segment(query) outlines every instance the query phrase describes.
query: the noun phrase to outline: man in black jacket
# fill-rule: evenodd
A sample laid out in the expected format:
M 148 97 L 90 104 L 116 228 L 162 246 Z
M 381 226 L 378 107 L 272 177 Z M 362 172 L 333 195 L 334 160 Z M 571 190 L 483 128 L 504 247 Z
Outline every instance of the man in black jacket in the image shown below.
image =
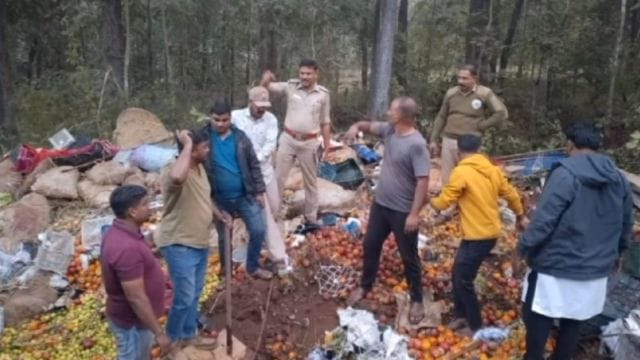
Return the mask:
M 568 140 L 567 150 L 570 157 L 560 162 L 550 175 L 532 220 L 518 244 L 518 250 L 526 259 L 530 269 L 523 285 L 523 317 L 527 330 L 527 350 L 525 360 L 542 360 L 548 335 L 554 319 L 560 319 L 560 332 L 552 360 L 569 360 L 577 346 L 580 324 L 584 321 L 602 312 L 606 296 L 607 276 L 614 270 L 615 265 L 631 234 L 633 221 L 632 208 L 632 197 L 628 182 L 608 157 L 597 153 L 602 141 L 601 132 L 593 123 L 575 123 L 564 130 Z
M 265 192 L 266 188 L 260 168 L 260 164 L 253 149 L 253 145 L 246 134 L 231 124 L 231 107 L 225 102 L 219 101 L 214 104 L 210 110 L 211 122 L 206 128 L 210 136 L 211 146 L 210 160 L 204 163 L 211 187 L 211 194 L 216 207 L 222 212 L 221 218 L 216 219 L 216 228 L 218 232 L 220 257 L 223 261 L 224 247 L 223 238 L 225 225 L 229 226 L 231 222 L 230 214 L 238 214 L 245 223 L 249 236 L 249 242 L 247 251 L 246 270 L 252 276 L 265 280 L 273 277 L 271 272 L 261 268 L 259 262 L 262 245 L 265 239 L 266 228 L 262 212 L 265 202 Z

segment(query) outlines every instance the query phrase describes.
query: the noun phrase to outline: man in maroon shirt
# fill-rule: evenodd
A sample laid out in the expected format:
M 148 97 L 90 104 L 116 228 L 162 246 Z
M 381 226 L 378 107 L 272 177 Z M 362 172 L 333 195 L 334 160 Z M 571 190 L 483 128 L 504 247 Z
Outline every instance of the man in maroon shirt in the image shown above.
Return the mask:
M 145 189 L 139 186 L 122 186 L 113 191 L 110 198 L 110 204 L 116 218 L 103 239 L 101 253 L 102 275 L 107 296 L 107 315 L 110 327 L 116 338 L 119 360 L 130 360 L 149 359 L 154 339 L 165 354 L 172 343 L 157 320 L 163 314 L 165 277 L 159 264 L 139 228 L 150 217 L 149 198 Z

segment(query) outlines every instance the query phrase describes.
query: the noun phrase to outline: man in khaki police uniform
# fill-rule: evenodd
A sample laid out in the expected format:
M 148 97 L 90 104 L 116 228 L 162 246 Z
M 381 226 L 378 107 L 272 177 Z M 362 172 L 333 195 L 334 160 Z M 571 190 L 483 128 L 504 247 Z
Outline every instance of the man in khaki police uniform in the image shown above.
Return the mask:
M 436 118 L 429 146 L 432 156 L 436 157 L 441 148 L 442 186 L 447 183 L 451 172 L 458 162 L 457 147 L 457 138 L 461 135 L 468 134 L 481 136 L 484 131 L 506 120 L 509 114 L 503 102 L 487 87 L 478 84 L 478 73 L 476 67 L 472 65 L 464 65 L 458 72 L 458 86 L 449 89 L 446 93 L 440 110 Z M 442 135 L 442 145 L 438 146 L 438 140 Z
M 286 94 L 287 100 L 287 112 L 284 123 L 283 131 L 279 139 L 279 145 L 276 156 L 276 166 L 275 170 L 279 193 L 283 194 L 284 186 L 293 163 L 297 158 L 303 176 L 305 195 L 304 215 L 308 223 L 315 223 L 317 219 L 318 202 L 317 183 L 318 158 L 317 151 L 319 146 L 318 135 L 322 135 L 325 155 L 330 146 L 330 100 L 329 91 L 324 87 L 317 84 L 318 74 L 318 66 L 315 60 L 303 59 L 299 65 L 299 78 L 290 80 L 286 82 L 274 82 L 276 76 L 270 71 L 265 71 L 260 84 L 276 94 Z

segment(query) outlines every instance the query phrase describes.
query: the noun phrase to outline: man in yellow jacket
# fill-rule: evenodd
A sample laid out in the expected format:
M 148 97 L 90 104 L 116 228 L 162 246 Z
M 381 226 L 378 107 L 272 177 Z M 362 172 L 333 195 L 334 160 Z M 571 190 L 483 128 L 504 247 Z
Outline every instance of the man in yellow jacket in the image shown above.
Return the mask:
M 508 206 L 518 215 L 518 224 L 522 222 L 523 207 L 518 192 L 508 181 L 500 169 L 491 163 L 487 157 L 479 153 L 481 138 L 474 135 L 461 135 L 458 140 L 458 151 L 461 160 L 454 169 L 449 180 L 438 197 L 432 199 L 431 204 L 434 209 L 441 211 L 457 203 L 459 208 L 463 237 L 453 265 L 453 278 L 454 308 L 456 319 L 449 325 L 456 330 L 461 329 L 461 333 L 469 335 L 482 327 L 481 309 L 474 288 L 474 280 L 481 265 L 495 245 L 501 231 L 501 224 L 499 208 L 499 198 L 503 198 L 508 202 Z

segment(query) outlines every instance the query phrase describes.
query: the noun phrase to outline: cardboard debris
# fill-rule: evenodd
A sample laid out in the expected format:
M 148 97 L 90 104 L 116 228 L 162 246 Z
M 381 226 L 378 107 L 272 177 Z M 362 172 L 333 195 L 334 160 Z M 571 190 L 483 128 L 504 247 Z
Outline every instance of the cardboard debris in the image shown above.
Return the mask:
M 423 298 L 423 303 L 425 315 L 422 321 L 415 325 L 409 324 L 408 317 L 410 305 L 410 301 L 406 293 L 395 294 L 396 302 L 398 309 L 395 321 L 395 329 L 417 330 L 421 328 L 434 328 L 442 324 L 442 314 L 445 310 L 445 306 L 441 301 L 435 302 L 431 300 L 431 296 L 427 296 L 427 293 Z

